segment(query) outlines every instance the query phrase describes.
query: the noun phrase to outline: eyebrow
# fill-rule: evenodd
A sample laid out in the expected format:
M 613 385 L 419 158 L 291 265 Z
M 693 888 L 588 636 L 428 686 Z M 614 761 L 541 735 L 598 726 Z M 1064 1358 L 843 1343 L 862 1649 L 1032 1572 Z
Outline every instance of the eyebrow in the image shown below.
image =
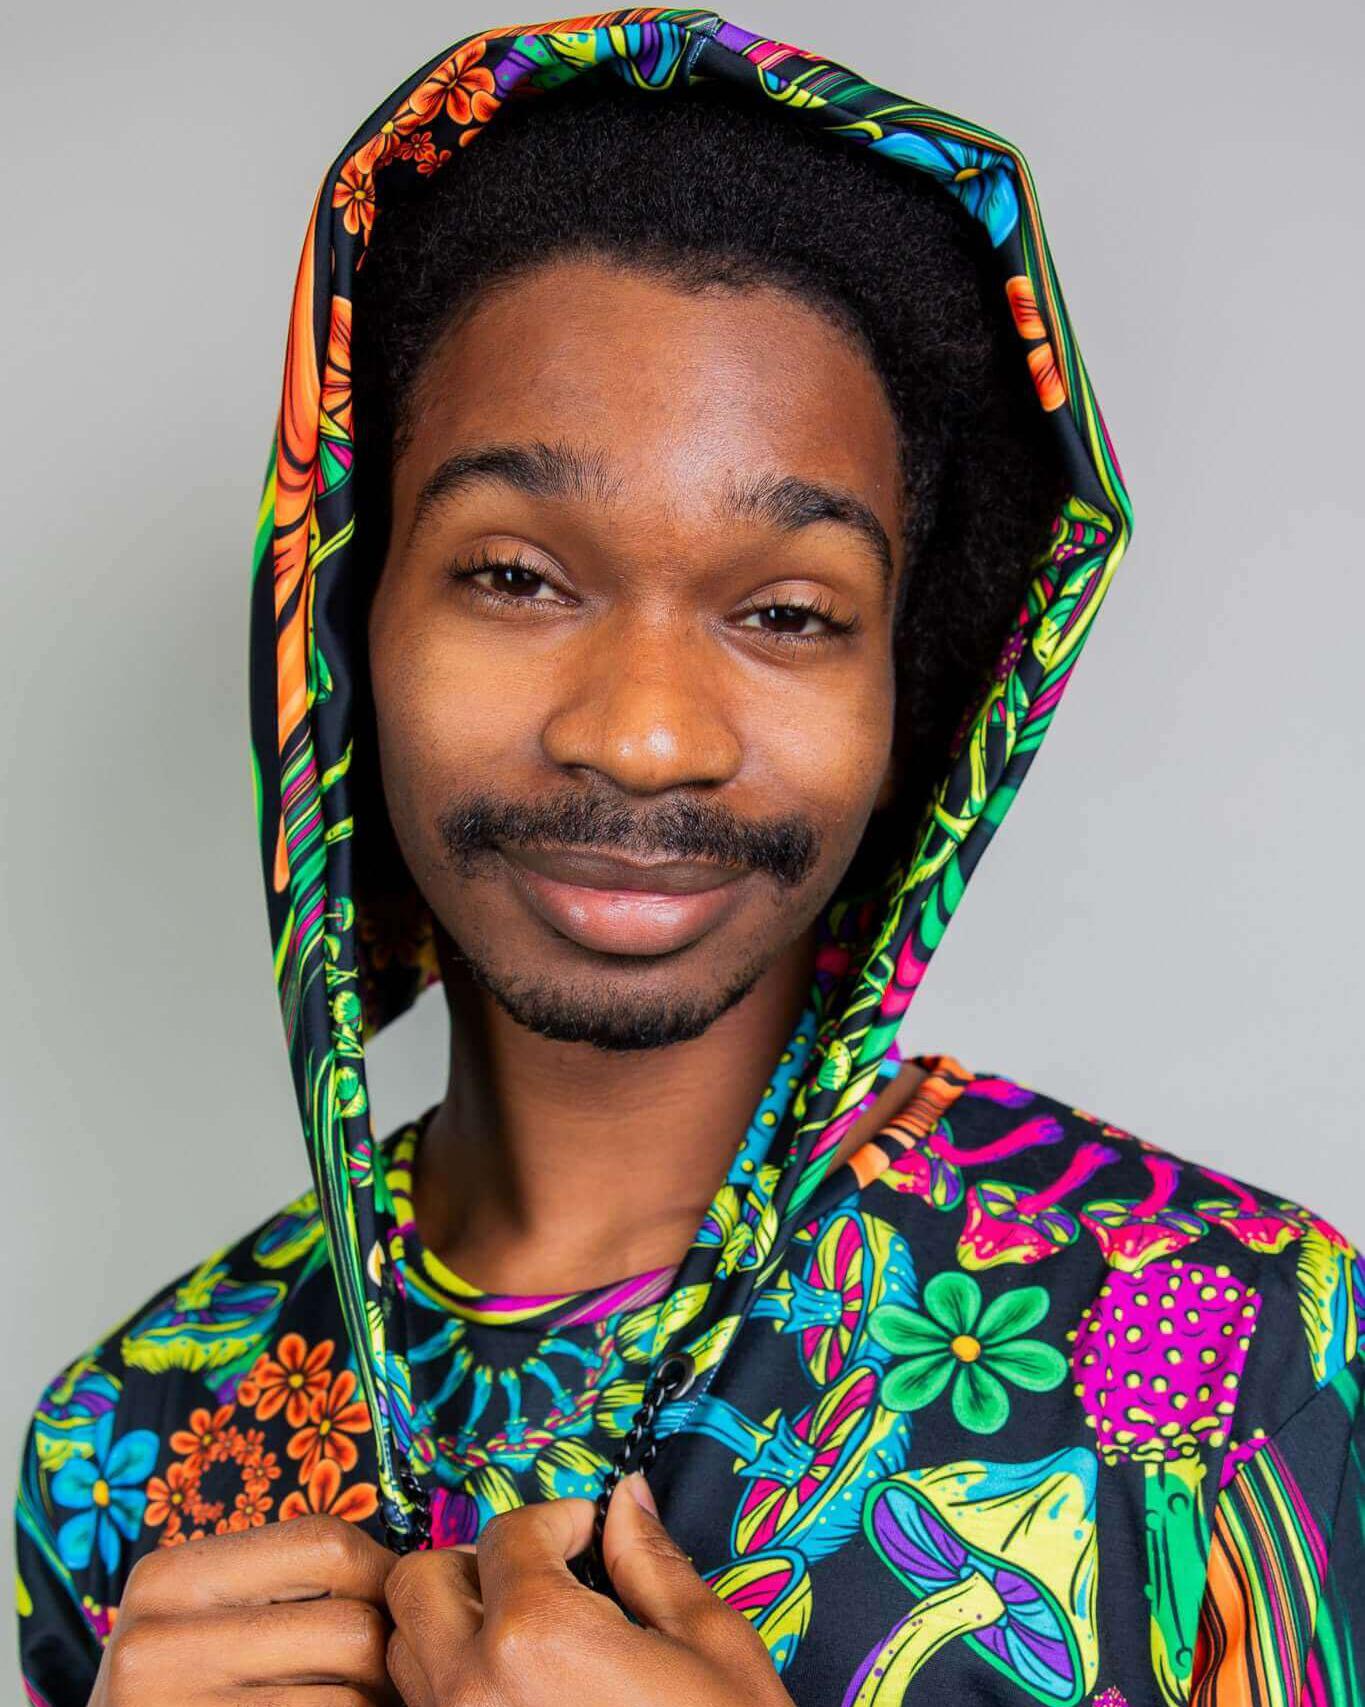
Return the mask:
M 532 444 L 503 443 L 480 446 L 451 454 L 424 482 L 418 494 L 406 543 L 407 549 L 432 518 L 447 503 L 477 483 L 492 482 L 539 499 L 596 500 L 607 505 L 620 495 L 622 481 L 611 478 L 601 453 L 586 453 L 572 446 L 538 441 Z M 854 530 L 871 549 L 881 573 L 884 594 L 889 592 L 895 573 L 890 539 L 872 508 L 852 491 L 798 476 L 773 474 L 758 475 L 744 482 L 727 481 L 722 502 L 735 519 L 763 521 L 788 533 L 822 521 L 833 521 Z

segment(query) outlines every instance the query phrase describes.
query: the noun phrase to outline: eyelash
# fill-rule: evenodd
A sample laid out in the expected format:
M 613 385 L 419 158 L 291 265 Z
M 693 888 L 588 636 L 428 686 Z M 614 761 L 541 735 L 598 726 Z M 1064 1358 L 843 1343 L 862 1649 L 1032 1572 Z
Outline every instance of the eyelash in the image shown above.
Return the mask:
M 832 632 L 810 635 L 784 634 L 761 629 L 747 629 L 781 648 L 823 644 L 844 638 L 859 627 L 857 619 L 840 619 L 827 599 L 816 598 L 811 600 L 786 601 L 752 606 L 742 613 L 746 616 L 774 609 L 814 616 L 825 622 Z M 447 572 L 452 580 L 469 585 L 476 594 L 501 606 L 512 604 L 523 605 L 542 602 L 509 595 L 478 584 L 472 577 L 488 571 L 518 571 L 551 585 L 535 566 L 516 555 L 500 558 L 481 554 L 449 564 Z

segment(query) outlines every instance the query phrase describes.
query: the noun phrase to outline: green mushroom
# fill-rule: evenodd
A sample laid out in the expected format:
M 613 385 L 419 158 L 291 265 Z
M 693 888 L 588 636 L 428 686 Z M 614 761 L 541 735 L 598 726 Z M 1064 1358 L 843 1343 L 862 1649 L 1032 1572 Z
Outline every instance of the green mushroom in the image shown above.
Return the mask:
M 899 1707 L 913 1678 L 944 1645 L 957 1638 L 1033 1697 L 1055 1707 L 1074 1707 L 1095 1686 L 1097 1647 L 1094 1619 L 1097 1561 L 1094 1509 L 1096 1462 L 1094 1454 L 1076 1447 L 1020 1464 L 966 1462 L 899 1473 L 872 1486 L 864 1504 L 864 1530 L 879 1556 L 916 1599 L 912 1609 L 868 1656 L 849 1685 L 842 1707 Z

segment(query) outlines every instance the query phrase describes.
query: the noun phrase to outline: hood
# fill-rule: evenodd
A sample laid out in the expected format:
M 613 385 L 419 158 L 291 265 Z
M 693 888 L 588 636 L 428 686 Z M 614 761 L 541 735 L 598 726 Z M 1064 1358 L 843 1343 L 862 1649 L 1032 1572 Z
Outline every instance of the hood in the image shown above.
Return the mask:
M 548 90 L 607 62 L 644 93 L 705 78 L 756 87 L 783 107 L 932 178 L 982 222 L 1038 401 L 1058 439 L 1070 489 L 991 680 L 928 807 L 905 823 L 903 845 L 882 882 L 853 896 L 838 891 L 820 917 L 817 972 L 808 1003 L 717 1203 L 658 1313 L 653 1359 L 688 1350 L 698 1371 L 689 1401 L 709 1386 L 760 1277 L 789 1238 L 843 1134 L 871 1103 L 896 1055 L 896 1035 L 971 874 L 1018 791 L 1052 718 L 1131 532 L 1130 502 L 1064 308 L 1028 165 L 1016 148 L 991 131 L 868 82 L 843 66 L 694 8 L 637 8 L 500 28 L 464 37 L 414 73 L 355 131 L 321 182 L 307 227 L 290 314 L 280 406 L 257 524 L 250 619 L 250 709 L 255 799 L 277 985 L 294 1083 L 331 1265 L 375 1432 L 381 1505 L 396 1547 L 421 1533 L 411 1466 L 412 1392 L 393 1259 L 400 1247 L 376 1149 L 366 1078 L 366 1044 L 438 979 L 429 913 L 401 917 L 368 905 L 354 884 L 352 755 L 357 589 L 349 348 L 354 271 L 390 188 L 400 188 L 426 161 L 405 138 L 428 131 L 442 170 L 452 171 L 512 91 Z

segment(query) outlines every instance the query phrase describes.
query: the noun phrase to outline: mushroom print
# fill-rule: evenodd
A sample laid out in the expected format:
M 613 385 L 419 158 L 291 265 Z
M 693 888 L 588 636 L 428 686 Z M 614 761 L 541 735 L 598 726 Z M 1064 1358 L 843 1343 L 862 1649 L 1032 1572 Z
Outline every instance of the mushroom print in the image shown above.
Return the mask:
M 1319 1385 L 1326 1384 L 1328 1371 L 1355 1357 L 1358 1341 L 1358 1309 L 1353 1288 L 1353 1252 L 1335 1235 L 1328 1237 L 1309 1226 L 1297 1251 L 1296 1278 L 1300 1316 L 1306 1336 L 1310 1363 Z
M 864 1505 L 864 1531 L 879 1556 L 916 1602 L 881 1644 L 871 1651 L 848 1686 L 842 1707 L 900 1707 L 915 1676 L 947 1644 L 957 1639 L 1037 1701 L 1073 1707 L 1093 1688 L 1097 1667 L 1096 1609 L 1095 1455 L 1073 1447 L 1035 1461 L 1013 1464 L 966 1462 L 904 1472 L 872 1487 Z
M 1004 1181 L 984 1181 L 968 1190 L 965 1223 L 957 1247 L 957 1258 L 964 1268 L 982 1270 L 1003 1264 L 1033 1265 L 1075 1241 L 1079 1230 L 1076 1218 L 1061 1206 L 1062 1199 L 1077 1189 L 1103 1167 L 1116 1160 L 1118 1153 L 1108 1145 L 1095 1142 L 1082 1144 L 1061 1176 L 1046 1190 L 1030 1193 Z
M 1223 1448 L 1260 1305 L 1260 1295 L 1234 1277 L 1226 1266 L 1191 1263 L 1175 1258 L 1150 1262 L 1137 1274 L 1112 1272 L 1073 1334 L 1074 1389 L 1097 1436 L 1098 1452 L 1106 1464 L 1141 1466 L 1148 1548 L 1151 1652 L 1159 1687 L 1170 1707 L 1181 1707 L 1187 1698 L 1209 1534 L 1204 1502 L 1205 1450 Z
M 805 1560 L 797 1552 L 779 1549 L 736 1561 L 704 1578 L 720 1599 L 744 1614 L 761 1634 L 775 1668 L 780 1674 L 787 1668 L 809 1624 L 812 1607 L 811 1584 Z
M 1212 1225 L 1221 1227 L 1246 1248 L 1262 1254 L 1275 1255 L 1303 1234 L 1304 1222 L 1301 1216 L 1270 1207 L 1241 1184 L 1216 1171 L 1202 1167 L 1198 1171 L 1223 1189 L 1225 1196 L 1199 1200 L 1195 1207 Z
M 228 1267 L 210 1255 L 167 1298 L 151 1308 L 126 1331 L 120 1351 L 126 1364 L 155 1373 L 169 1369 L 211 1370 L 230 1395 L 238 1378 L 252 1363 L 274 1325 L 286 1288 L 284 1282 L 240 1282 L 228 1277 Z
M 865 1183 L 875 1177 L 900 1194 L 916 1196 L 934 1208 L 947 1211 L 956 1207 L 963 1195 L 964 1167 L 992 1165 L 1021 1153 L 1058 1142 L 1064 1130 L 1053 1116 L 1041 1116 L 1028 1120 L 996 1139 L 972 1149 L 955 1143 L 950 1118 L 943 1115 L 931 1131 L 925 1132 L 922 1117 L 909 1114 L 893 1118 L 886 1128 L 865 1147 L 856 1170 Z
M 726 1401 L 706 1393 L 693 1409 L 685 1425 L 688 1432 L 702 1432 L 735 1450 L 737 1475 L 748 1483 L 732 1523 L 731 1544 L 736 1556 L 795 1546 L 810 1560 L 835 1551 L 857 1528 L 863 1490 L 870 1482 L 902 1466 L 909 1448 L 906 1422 L 876 1402 L 880 1368 L 858 1364 L 793 1419 L 776 1410 L 761 1424 L 753 1422 Z
M 784 1273 L 776 1285 L 758 1296 L 752 1311 L 754 1319 L 773 1318 L 780 1333 L 795 1334 L 802 1366 L 817 1386 L 826 1386 L 843 1374 L 855 1352 L 865 1347 L 865 1327 L 869 1312 L 886 1300 L 914 1304 L 917 1294 L 914 1268 L 906 1241 L 879 1217 L 842 1211 L 815 1228 L 812 1253 L 806 1261 Z
M 1201 1238 L 1207 1231 L 1206 1223 L 1194 1212 L 1170 1206 L 1180 1175 L 1180 1167 L 1173 1157 L 1147 1155 L 1141 1159 L 1151 1179 L 1151 1189 L 1142 1199 L 1104 1199 L 1088 1201 L 1079 1212 L 1079 1218 L 1094 1237 L 1108 1266 L 1134 1273 L 1151 1259 L 1170 1256 Z
M 1319 1590 L 1328 1566 L 1329 1542 L 1287 1460 L 1272 1443 L 1264 1446 L 1217 1507 L 1209 1555 L 1206 1596 L 1200 1610 L 1200 1642 L 1215 1659 L 1196 1685 L 1191 1699 L 1195 1707 L 1218 1707 L 1218 1703 L 1266 1703 L 1266 1707 L 1327 1707 L 1359 1701 L 1359 1685 L 1342 1663 L 1343 1648 L 1334 1625 L 1333 1602 Z M 1228 1641 L 1228 1631 L 1245 1631 L 1245 1641 Z
M 736 1509 L 731 1526 L 732 1561 L 708 1577 L 719 1593 L 745 1613 L 766 1638 L 781 1639 L 784 1665 L 789 1662 L 811 1615 L 808 1564 L 835 1552 L 858 1530 L 864 1489 L 904 1465 L 909 1450 L 909 1421 L 876 1403 L 880 1368 L 865 1362 L 856 1365 L 793 1420 L 776 1411 L 759 1425 L 713 1394 L 705 1394 L 686 1419 L 685 1431 L 704 1433 L 735 1450 L 735 1473 L 749 1484 Z

